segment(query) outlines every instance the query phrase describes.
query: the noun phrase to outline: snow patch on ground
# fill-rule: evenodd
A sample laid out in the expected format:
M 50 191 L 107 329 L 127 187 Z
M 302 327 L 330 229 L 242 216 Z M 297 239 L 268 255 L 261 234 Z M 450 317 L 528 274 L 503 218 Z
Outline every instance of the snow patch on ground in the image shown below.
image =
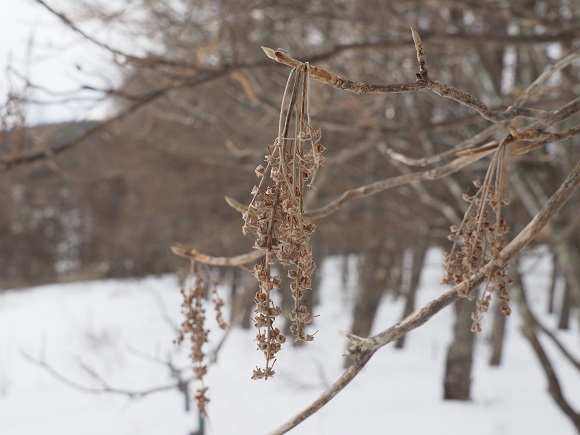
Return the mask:
M 187 351 L 172 344 L 177 335 L 171 322 L 179 324 L 181 296 L 175 275 L 135 280 L 114 280 L 45 286 L 24 291 L 10 291 L 0 294 L 0 434 L 5 435 L 133 435 L 186 435 L 197 428 L 196 410 L 185 412 L 184 397 L 175 389 L 136 399 L 113 394 L 87 394 L 65 384 L 25 358 L 44 359 L 62 375 L 87 387 L 100 388 L 102 382 L 90 373 L 97 373 L 111 387 L 134 391 L 175 383 L 167 366 L 153 360 L 172 360 L 176 366 L 187 367 Z M 452 309 L 446 309 L 408 336 L 405 349 L 397 350 L 391 344 L 378 352 L 360 375 L 328 405 L 290 433 L 303 435 L 406 434 L 454 435 L 575 434 L 573 427 L 548 396 L 546 379 L 531 349 L 518 330 L 519 318 L 516 310 L 509 320 L 503 366 L 496 368 L 487 366 L 489 322 L 485 325 L 477 346 L 473 385 L 473 400 L 467 404 L 441 401 L 445 354 L 453 322 Z M 330 259 L 322 265 L 321 303 L 316 309 L 316 340 L 300 348 L 284 347 L 276 364 L 277 377 L 267 382 L 250 380 L 252 369 L 263 362 L 255 347 L 253 331 L 233 330 L 206 379 L 211 399 L 208 433 L 250 435 L 267 434 L 309 405 L 342 373 L 342 356 L 346 342 L 337 331 L 350 329 L 350 314 L 345 303 L 355 296 L 354 272 L 345 289 L 341 280 L 340 259 Z M 541 253 L 526 260 L 532 301 L 538 314 L 544 313 L 551 266 L 548 258 Z M 443 292 L 440 250 L 429 253 L 417 300 L 421 305 Z M 547 341 L 567 398 L 580 408 L 580 379 Z M 398 321 L 402 312 L 402 303 L 386 296 L 380 307 L 374 328 L 376 333 Z M 577 351 L 578 321 L 573 319 L 573 330 L 557 333 Z M 216 344 L 223 333 L 212 326 L 210 347 Z M 556 319 L 542 315 L 545 322 L 552 327 Z

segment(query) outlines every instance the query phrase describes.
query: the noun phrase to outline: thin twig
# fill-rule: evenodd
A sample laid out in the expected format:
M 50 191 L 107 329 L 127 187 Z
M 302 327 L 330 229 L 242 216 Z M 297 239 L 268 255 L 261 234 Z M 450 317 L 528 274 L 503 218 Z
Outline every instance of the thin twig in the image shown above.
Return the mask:
M 176 383 L 154 387 L 142 390 L 130 390 L 111 387 L 99 376 L 93 370 L 91 376 L 98 379 L 103 387 L 90 387 L 82 385 L 68 378 L 45 361 L 37 359 L 23 352 L 22 355 L 28 361 L 40 367 L 46 371 L 52 376 L 61 382 L 77 390 L 94 394 L 116 394 L 126 396 L 132 399 L 139 398 L 162 391 L 172 390 L 179 388 L 181 384 L 190 382 L 194 379 L 185 380 L 181 380 Z M 85 371 L 88 369 L 85 366 Z
M 245 254 L 231 257 L 215 257 L 200 253 L 193 249 L 189 249 L 179 245 L 173 245 L 171 248 L 172 252 L 177 255 L 185 258 L 192 259 L 201 263 L 214 266 L 239 266 L 250 263 L 259 259 L 265 255 L 265 251 L 261 250 L 255 250 Z
M 353 189 L 347 190 L 339 197 L 321 208 L 305 213 L 306 216 L 314 220 L 327 216 L 354 199 L 364 197 L 392 188 L 413 182 L 432 180 L 437 180 L 456 172 L 492 153 L 493 149 L 475 154 L 458 158 L 447 164 L 436 168 L 410 174 L 393 177 L 382 180 Z

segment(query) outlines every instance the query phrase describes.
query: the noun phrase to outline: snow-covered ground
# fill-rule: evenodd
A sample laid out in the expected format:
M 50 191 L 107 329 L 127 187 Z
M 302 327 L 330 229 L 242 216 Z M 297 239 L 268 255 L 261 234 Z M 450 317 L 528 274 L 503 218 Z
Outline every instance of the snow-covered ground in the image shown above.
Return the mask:
M 175 382 L 167 366 L 154 360 L 170 360 L 180 367 L 187 367 L 187 349 L 179 349 L 172 343 L 176 335 L 168 316 L 177 324 L 180 320 L 180 288 L 174 276 L 136 280 L 117 280 L 45 286 L 24 291 L 0 293 L 0 435 L 186 435 L 198 426 L 195 410 L 185 412 L 183 396 L 176 390 L 164 391 L 133 400 L 119 394 L 89 394 L 73 388 L 30 361 L 28 357 L 44 361 L 68 379 L 85 386 L 99 389 L 105 381 L 110 388 L 139 391 Z M 451 337 L 452 309 L 446 309 L 409 336 L 404 351 L 389 345 L 378 352 L 360 375 L 327 406 L 295 429 L 292 434 L 340 435 L 367 434 L 493 435 L 574 434 L 575 430 L 548 395 L 546 380 L 534 354 L 519 332 L 517 311 L 509 318 L 504 362 L 498 369 L 487 366 L 489 351 L 485 338 L 491 326 L 486 323 L 477 348 L 472 401 L 467 403 L 441 401 L 445 351 Z M 221 435 L 258 435 L 268 433 L 302 410 L 342 373 L 342 357 L 345 341 L 336 331 L 349 329 L 350 315 L 346 308 L 354 293 L 353 283 L 343 290 L 338 261 L 328 260 L 322 267 L 322 303 L 316 310 L 316 341 L 296 350 L 288 345 L 278 354 L 277 377 L 264 382 L 250 380 L 252 369 L 263 362 L 253 343 L 254 331 L 233 330 L 206 379 L 211 395 L 209 433 Z M 527 262 L 531 299 L 538 313 L 543 313 L 550 271 L 548 258 L 530 258 Z M 430 252 L 418 297 L 421 304 L 441 293 L 441 252 Z M 580 408 L 580 379 L 552 347 L 548 346 L 567 397 Z M 402 311 L 402 303 L 388 298 L 382 302 L 374 330 L 380 331 L 397 321 Z M 573 320 L 573 330 L 558 333 L 578 356 L 578 319 Z M 210 347 L 218 341 L 222 333 L 213 328 Z M 542 316 L 551 327 L 556 319 Z

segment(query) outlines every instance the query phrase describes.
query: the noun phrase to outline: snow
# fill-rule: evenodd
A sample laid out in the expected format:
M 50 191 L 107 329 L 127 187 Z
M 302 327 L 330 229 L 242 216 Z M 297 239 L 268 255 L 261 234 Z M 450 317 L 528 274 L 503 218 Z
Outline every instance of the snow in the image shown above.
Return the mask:
M 181 298 L 176 277 L 171 275 L 136 280 L 114 280 L 44 286 L 23 291 L 10 291 L 0 294 L 0 434 L 5 435 L 76 435 L 187 434 L 198 427 L 195 409 L 186 413 L 183 396 L 175 389 L 133 399 L 118 394 L 88 394 L 65 384 L 25 357 L 43 360 L 68 379 L 88 387 L 99 388 L 103 379 L 112 388 L 138 391 L 175 382 L 167 366 L 154 360 L 170 360 L 178 367 L 188 368 L 187 351 L 172 344 L 177 335 L 171 322 L 179 323 Z M 485 338 L 491 328 L 487 321 L 476 348 L 472 401 L 465 403 L 441 401 L 445 354 L 450 338 L 454 315 L 449 307 L 431 319 L 426 325 L 410 333 L 403 351 L 390 345 L 378 351 L 359 376 L 324 408 L 293 430 L 292 434 L 338 435 L 391 433 L 401 435 L 407 434 L 454 435 L 575 434 L 574 428 L 548 395 L 546 380 L 535 355 L 520 333 L 517 309 L 508 321 L 504 361 L 500 367 L 488 367 L 489 347 Z M 316 340 L 300 348 L 283 347 L 276 364 L 277 377 L 267 381 L 251 381 L 252 368 L 263 363 L 253 341 L 254 331 L 233 330 L 207 377 L 210 398 L 208 432 L 214 434 L 265 434 L 281 425 L 315 400 L 341 373 L 345 342 L 337 331 L 350 329 L 350 315 L 347 307 L 354 294 L 354 275 L 346 290 L 342 288 L 339 259 L 328 259 L 322 266 L 321 304 L 316 308 Z M 527 259 L 528 281 L 535 310 L 551 328 L 556 320 L 543 314 L 551 267 L 548 256 Z M 445 290 L 438 284 L 442 275 L 440 251 L 433 251 L 429 254 L 418 297 L 421 305 Z M 549 342 L 544 341 L 561 379 L 565 394 L 577 409 L 580 405 L 580 379 Z M 387 296 L 381 304 L 375 326 L 376 333 L 399 320 L 403 305 Z M 572 330 L 557 333 L 578 354 L 578 321 L 574 318 Z M 209 348 L 217 343 L 223 333 L 212 327 Z

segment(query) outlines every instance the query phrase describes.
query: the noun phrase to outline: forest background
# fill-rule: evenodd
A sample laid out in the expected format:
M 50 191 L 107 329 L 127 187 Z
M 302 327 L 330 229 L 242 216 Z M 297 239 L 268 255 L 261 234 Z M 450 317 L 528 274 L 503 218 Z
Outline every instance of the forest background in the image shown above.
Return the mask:
M 413 82 L 418 71 L 414 41 L 409 27 L 416 28 L 425 48 L 430 73 L 439 80 L 474 96 L 498 112 L 517 105 L 553 113 L 569 108 L 569 115 L 545 127 L 552 136 L 521 153 L 508 152 L 503 167 L 511 204 L 503 210 L 513 236 L 525 227 L 573 170 L 579 157 L 578 129 L 580 5 L 573 1 L 454 2 L 450 1 L 335 1 L 293 2 L 192 1 L 46 2 L 39 0 L 33 3 L 53 22 L 68 28 L 68 39 L 52 44 L 55 53 L 82 43 L 109 60 L 104 68 L 85 58 L 68 71 L 70 85 L 63 90 L 36 83 L 33 73 L 40 45 L 44 57 L 52 48 L 30 36 L 27 68 L 7 68 L 0 148 L 0 285 L 4 290 L 47 283 L 164 274 L 188 266 L 169 249 L 178 242 L 211 256 L 230 256 L 250 251 L 253 241 L 241 233 L 241 214 L 222 199 L 225 195 L 245 205 L 257 178 L 254 172 L 277 135 L 281 100 L 289 69 L 267 58 L 259 46 L 283 49 L 299 59 L 360 83 L 383 84 Z M 499 140 L 508 129 L 527 129 L 527 119 L 491 120 L 460 104 L 424 90 L 411 93 L 360 95 L 337 90 L 312 80 L 310 108 L 314 126 L 320 127 L 327 160 L 304 199 L 306 210 L 318 210 L 348 190 L 392 178 L 439 168 L 455 159 L 458 152 Z M 485 158 L 455 173 L 424 182 L 413 182 L 353 200 L 318 221 L 312 240 L 313 255 L 319 265 L 328 256 L 356 254 L 359 266 L 359 293 L 353 303 L 351 333 L 364 338 L 370 334 L 379 302 L 387 294 L 406 299 L 405 314 L 412 312 L 426 252 L 433 246 L 449 250 L 449 226 L 460 223 L 467 205 L 463 196 L 476 193 L 472 182 L 483 177 L 490 160 Z M 556 313 L 561 330 L 578 321 L 577 308 L 580 304 L 580 225 L 576 195 L 535 240 L 550 249 L 554 264 L 548 311 Z M 457 304 L 456 350 L 459 359 L 473 351 L 474 335 L 469 331 L 474 304 L 464 301 Z M 246 328 L 251 324 L 252 298 L 239 299 L 240 289 L 252 285 L 245 274 L 234 268 L 216 272 L 231 288 Z M 40 106 L 44 112 L 67 106 L 76 116 L 55 124 L 31 123 Z M 459 363 L 457 389 L 450 384 L 449 398 L 469 399 L 470 364 Z M 496 364 L 501 360 L 503 317 L 499 310 L 492 320 Z M 566 414 L 580 427 L 578 413 L 562 405 Z M 525 137 L 515 141 L 509 151 L 528 146 Z M 286 312 L 293 303 L 289 294 L 280 303 Z M 310 304 L 316 304 L 316 283 L 308 296 Z M 548 73 L 547 79 L 530 91 L 537 79 Z

